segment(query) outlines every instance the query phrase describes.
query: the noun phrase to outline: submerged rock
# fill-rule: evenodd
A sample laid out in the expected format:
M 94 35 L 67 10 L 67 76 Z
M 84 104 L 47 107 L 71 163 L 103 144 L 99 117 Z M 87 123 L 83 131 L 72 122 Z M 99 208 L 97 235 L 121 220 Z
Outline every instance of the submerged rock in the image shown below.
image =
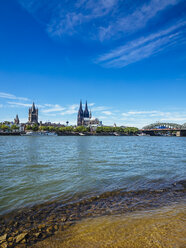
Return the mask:
M 17 236 L 16 237 L 16 243 L 18 243 L 22 241 L 24 244 L 26 241 L 26 239 L 25 239 L 28 235 L 28 233 L 24 232 L 26 233 L 22 233 Z
M 8 246 L 6 242 L 1 244 L 1 248 L 7 248 Z
M 0 244 L 6 241 L 7 235 L 8 234 L 3 234 L 5 235 L 0 236 Z

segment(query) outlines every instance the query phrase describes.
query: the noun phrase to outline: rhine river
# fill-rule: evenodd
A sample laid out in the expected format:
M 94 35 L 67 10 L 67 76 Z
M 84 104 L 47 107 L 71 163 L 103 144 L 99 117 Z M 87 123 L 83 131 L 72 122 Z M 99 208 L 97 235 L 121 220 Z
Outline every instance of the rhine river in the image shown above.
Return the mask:
M 186 137 L 151 137 L 121 136 L 115 137 L 101 136 L 97 137 L 87 136 L 82 137 L 68 136 L 47 137 L 0 136 L 0 196 L 1 236 L 6 232 L 11 236 L 26 230 L 28 244 L 38 247 L 173 247 L 181 247 L 184 243 L 183 217 L 185 213 L 186 156 Z M 32 236 L 35 229 L 42 234 L 35 240 Z M 51 230 L 46 229 L 51 227 Z

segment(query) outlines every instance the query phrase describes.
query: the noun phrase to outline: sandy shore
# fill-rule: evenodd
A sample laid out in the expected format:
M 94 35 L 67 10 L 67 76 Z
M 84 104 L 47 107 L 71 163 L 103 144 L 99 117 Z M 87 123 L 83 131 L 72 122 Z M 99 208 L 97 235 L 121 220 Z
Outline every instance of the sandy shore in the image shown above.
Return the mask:
M 75 224 L 62 232 L 57 232 L 54 236 L 37 243 L 32 247 L 39 248 L 43 247 L 54 248 L 59 248 L 63 247 L 68 248 L 101 248 L 106 247 L 111 248 L 134 248 L 132 247 L 141 248 L 150 247 L 159 248 L 157 247 L 178 248 L 185 247 L 186 245 L 185 239 L 186 235 L 186 227 L 185 223 L 186 207 L 184 204 L 177 204 L 170 207 L 165 207 L 150 211 L 139 211 L 132 213 L 110 216 L 105 216 L 93 218 L 87 218 Z

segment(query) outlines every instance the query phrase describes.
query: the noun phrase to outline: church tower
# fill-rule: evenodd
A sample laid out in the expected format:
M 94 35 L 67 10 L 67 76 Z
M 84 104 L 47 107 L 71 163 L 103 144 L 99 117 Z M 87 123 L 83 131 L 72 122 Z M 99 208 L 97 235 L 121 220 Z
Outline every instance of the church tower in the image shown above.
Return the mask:
M 19 124 L 19 118 L 17 114 L 15 120 L 14 118 L 14 123 L 17 124 Z
M 80 105 L 78 113 L 77 122 L 77 126 L 79 126 L 83 125 L 84 115 L 83 109 L 82 106 L 82 101 L 80 101 Z
M 84 118 L 89 118 L 89 113 L 88 108 L 87 101 L 86 101 L 84 113 Z
M 34 101 L 31 108 L 29 108 L 29 111 L 28 122 L 32 124 L 34 123 L 38 124 L 38 108 L 35 108 L 35 106 Z

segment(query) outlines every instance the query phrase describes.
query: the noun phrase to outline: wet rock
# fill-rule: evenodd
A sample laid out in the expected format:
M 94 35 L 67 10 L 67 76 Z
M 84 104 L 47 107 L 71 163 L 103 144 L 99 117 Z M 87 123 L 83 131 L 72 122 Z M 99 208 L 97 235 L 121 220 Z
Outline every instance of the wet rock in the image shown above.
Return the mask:
M 41 224 L 39 225 L 38 226 L 39 231 L 40 230 L 45 228 L 46 227 L 45 224 Z
M 64 215 L 61 219 L 62 222 L 65 222 L 67 219 Z
M 52 233 L 53 229 L 53 227 L 51 226 L 47 228 L 46 231 L 48 234 Z
M 8 240 L 8 242 L 13 242 L 13 237 L 9 237 Z
M 26 240 L 25 239 L 28 235 L 26 232 L 24 233 L 22 233 L 17 236 L 16 237 L 16 243 L 18 243 L 22 241 L 23 240 L 25 240 L 26 243 Z
M 2 243 L 6 241 L 7 235 L 8 234 L 3 234 L 5 235 L 0 236 L 0 243 Z
M 8 246 L 9 245 L 5 242 L 1 244 L 1 248 L 7 248 Z
M 58 230 L 58 226 L 56 224 L 54 227 L 55 230 Z
M 25 244 L 26 243 L 26 239 L 23 239 L 23 241 L 22 239 L 20 243 Z
M 33 235 L 37 238 L 41 238 L 42 237 L 42 233 L 40 232 L 36 233 Z

